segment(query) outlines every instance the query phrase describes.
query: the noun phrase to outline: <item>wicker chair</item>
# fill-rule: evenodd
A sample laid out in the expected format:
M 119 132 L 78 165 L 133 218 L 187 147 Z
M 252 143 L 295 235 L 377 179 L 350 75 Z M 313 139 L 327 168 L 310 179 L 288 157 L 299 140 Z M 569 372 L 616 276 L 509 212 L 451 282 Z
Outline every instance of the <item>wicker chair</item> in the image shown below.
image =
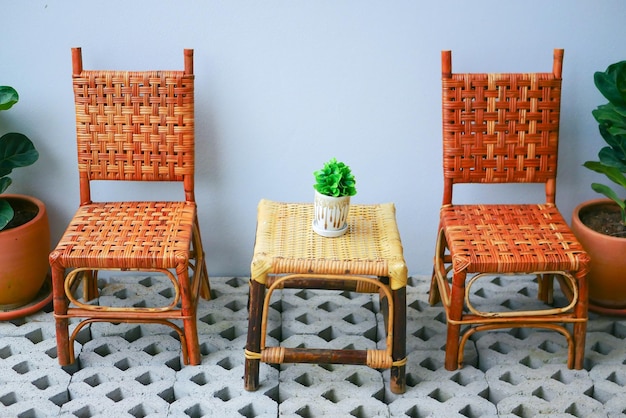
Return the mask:
M 582 368 L 586 333 L 588 297 L 586 277 L 589 259 L 555 205 L 557 158 L 563 50 L 554 49 L 553 72 L 525 74 L 468 74 L 452 73 L 451 51 L 442 51 L 442 99 L 444 189 L 430 297 L 431 305 L 442 300 L 447 316 L 446 370 L 454 370 L 462 364 L 464 347 L 468 338 L 477 331 L 517 327 L 536 327 L 557 331 L 564 335 L 568 344 L 568 368 Z M 528 308 L 488 311 L 474 303 L 477 299 L 471 288 L 476 281 L 490 277 L 512 275 L 516 284 L 521 280 L 537 280 L 540 300 L 547 304 Z M 545 187 L 545 204 L 481 204 L 457 205 L 452 203 L 453 186 L 459 183 L 543 183 Z M 558 281 L 568 303 L 553 304 L 553 279 Z
M 79 208 L 57 246 L 50 255 L 59 364 L 66 365 L 74 362 L 74 340 L 83 326 L 97 321 L 164 324 L 172 327 L 180 337 L 184 364 L 198 364 L 200 360 L 196 323 L 196 313 L 199 296 L 210 299 L 210 289 L 198 223 L 194 191 L 194 95 L 193 50 L 184 50 L 184 71 L 83 71 L 81 49 L 75 47 L 72 51 L 80 196 Z M 155 272 L 170 279 L 173 290 L 171 303 L 167 306 L 149 307 L 133 306 L 123 307 L 101 306 L 87 302 L 98 296 L 97 277 L 101 270 Z M 90 189 L 92 180 L 133 181 L 157 181 L 180 182 L 184 191 L 184 201 L 93 202 Z M 82 318 L 70 336 L 68 325 L 70 318 Z M 82 299 L 77 294 L 82 283 Z

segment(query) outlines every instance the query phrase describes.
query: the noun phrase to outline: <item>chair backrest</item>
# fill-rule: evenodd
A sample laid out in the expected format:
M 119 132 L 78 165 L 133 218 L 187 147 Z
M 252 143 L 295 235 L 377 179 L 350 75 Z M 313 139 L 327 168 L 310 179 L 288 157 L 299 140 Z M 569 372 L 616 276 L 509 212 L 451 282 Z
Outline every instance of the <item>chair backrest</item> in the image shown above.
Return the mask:
M 546 183 L 546 202 L 553 204 L 555 199 L 563 50 L 555 48 L 552 73 L 452 73 L 451 51 L 442 51 L 442 96 L 444 204 L 452 204 L 452 186 L 457 183 Z
M 72 48 L 73 72 L 73 87 L 75 99 L 77 146 L 81 205 L 91 202 L 90 181 L 95 180 L 164 181 L 183 182 L 186 201 L 194 202 L 194 95 L 193 50 L 184 49 L 184 71 L 139 71 L 83 70 L 81 48 Z

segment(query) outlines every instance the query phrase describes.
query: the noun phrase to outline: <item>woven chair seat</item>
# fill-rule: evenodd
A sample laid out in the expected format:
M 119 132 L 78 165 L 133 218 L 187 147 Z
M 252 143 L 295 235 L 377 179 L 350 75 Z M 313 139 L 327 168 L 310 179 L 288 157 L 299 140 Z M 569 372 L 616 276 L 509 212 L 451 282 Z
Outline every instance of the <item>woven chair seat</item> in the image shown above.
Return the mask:
M 196 210 L 195 205 L 183 202 L 113 202 L 111 203 L 92 203 L 79 208 L 60 241 L 57 248 L 66 267 L 125 268 L 167 269 L 174 268 L 187 258 Z
M 450 252 L 454 268 L 472 273 L 479 272 L 492 273 L 552 271 L 559 270 L 577 271 L 580 267 L 579 255 L 584 251 L 556 207 L 551 205 L 531 205 L 456 205 L 441 208 L 441 223 Z

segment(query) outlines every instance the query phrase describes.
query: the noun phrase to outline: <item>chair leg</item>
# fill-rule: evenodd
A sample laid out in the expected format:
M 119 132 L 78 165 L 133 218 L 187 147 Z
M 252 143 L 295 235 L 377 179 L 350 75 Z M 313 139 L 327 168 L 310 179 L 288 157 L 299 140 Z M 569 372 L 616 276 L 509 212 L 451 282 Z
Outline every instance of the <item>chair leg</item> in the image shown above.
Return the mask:
M 193 290 L 189 278 L 189 267 L 185 264 L 178 266 L 177 271 L 178 285 L 180 286 L 181 294 L 181 314 L 183 318 L 183 329 L 186 348 L 187 352 L 187 357 L 183 356 L 183 359 L 187 358 L 189 364 L 194 365 L 200 364 L 200 355 L 197 331 L 197 325 L 196 321 L 197 315 L 197 303 L 196 296 L 192 294 Z
M 441 295 L 440 295 L 435 271 L 436 265 L 433 269 L 433 273 L 432 274 L 429 295 L 429 303 L 431 306 L 435 305 L 441 301 Z
M 464 301 L 466 272 L 460 272 L 453 275 L 450 298 L 450 306 L 446 308 L 448 319 L 446 345 L 445 368 L 450 371 L 458 369 L 459 365 L 459 348 L 460 330 L 461 326 L 458 322 L 462 317 Z
M 193 234 L 192 243 L 195 255 L 196 261 L 195 269 L 199 270 L 194 272 L 194 276 L 197 275 L 200 282 L 200 295 L 204 300 L 212 300 L 210 284 L 204 251 L 202 246 L 202 242 L 200 234 L 200 230 L 198 221 L 196 216 L 193 227 Z
M 196 321 L 196 316 L 195 314 L 190 318 L 188 318 L 183 321 L 187 353 L 188 363 L 191 365 L 199 365 L 201 362 L 201 358 L 198 339 Z
M 445 272 L 445 252 L 446 248 L 445 237 L 440 226 L 440 229 L 437 240 L 435 252 L 435 259 L 433 265 L 429 295 L 429 303 L 431 306 L 435 305 L 441 301 L 441 293 L 438 284 L 437 275 L 438 271 Z
M 394 307 L 393 340 L 393 348 L 392 357 L 393 361 L 403 360 L 406 356 L 406 286 L 391 292 L 394 300 L 393 307 Z M 390 373 L 390 388 L 393 393 L 400 394 L 405 393 L 406 389 L 405 371 L 406 367 L 404 364 L 400 366 L 392 366 Z
M 538 286 L 538 299 L 546 303 L 551 304 L 553 303 L 554 274 L 537 274 Z
M 578 285 L 578 301 L 574 309 L 576 318 L 580 319 L 584 319 L 584 321 L 578 322 L 575 323 L 573 329 L 575 349 L 574 368 L 577 369 L 582 369 L 584 365 L 584 358 L 588 312 L 588 285 L 586 276 L 586 272 L 578 272 L 576 275 L 576 281 Z
M 583 369 L 584 363 L 584 357 L 586 338 L 586 322 L 580 322 L 575 324 L 573 332 L 574 336 L 574 351 L 573 368 L 579 370 Z
M 84 271 L 82 274 L 83 297 L 85 301 L 89 301 L 95 299 L 99 293 L 97 285 L 97 270 L 90 271 Z
M 262 315 L 265 291 L 265 285 L 254 280 L 250 280 L 250 290 L 248 303 L 249 317 L 249 324 L 246 347 L 246 351 L 250 353 L 260 353 L 260 347 L 262 327 Z M 244 375 L 244 388 L 248 391 L 254 391 L 258 388 L 259 382 L 260 359 L 246 357 Z
M 201 281 L 200 295 L 203 299 L 207 300 L 211 300 L 213 298 L 212 297 L 209 278 L 206 263 L 203 262 L 202 266 Z
M 74 362 L 74 358 L 70 358 L 69 349 L 69 326 L 68 319 L 64 317 L 67 313 L 68 305 L 68 301 L 65 295 L 64 287 L 65 271 L 63 267 L 52 264 L 51 269 L 53 292 L 53 308 L 55 317 L 55 321 L 57 348 L 57 356 L 59 364 L 62 366 L 68 365 Z

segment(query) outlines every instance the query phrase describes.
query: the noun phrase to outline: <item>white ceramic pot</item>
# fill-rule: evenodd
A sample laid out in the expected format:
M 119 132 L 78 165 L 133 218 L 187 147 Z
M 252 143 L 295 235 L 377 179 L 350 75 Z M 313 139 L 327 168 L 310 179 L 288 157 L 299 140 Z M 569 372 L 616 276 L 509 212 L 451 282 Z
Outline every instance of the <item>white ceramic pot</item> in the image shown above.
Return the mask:
M 350 196 L 346 196 L 334 197 L 321 194 L 315 190 L 314 207 L 314 211 L 313 230 L 318 234 L 325 237 L 337 237 L 346 233 L 348 229 L 347 221 L 349 210 Z

